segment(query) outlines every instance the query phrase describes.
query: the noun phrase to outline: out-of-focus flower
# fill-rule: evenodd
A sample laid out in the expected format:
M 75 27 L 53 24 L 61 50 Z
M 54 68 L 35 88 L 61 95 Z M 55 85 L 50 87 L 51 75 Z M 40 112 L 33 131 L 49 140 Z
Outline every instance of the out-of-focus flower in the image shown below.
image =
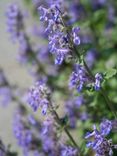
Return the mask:
M 81 107 L 84 105 L 85 101 L 84 97 L 83 96 L 79 96 L 77 97 L 73 97 L 66 101 L 65 106 L 65 113 L 67 116 L 69 120 L 69 126 L 72 128 L 76 128 L 77 121 L 80 120 L 84 121 L 88 119 L 88 115 L 86 111 L 85 113 L 85 109 L 84 111 L 81 111 Z
M 107 120 L 103 120 L 100 125 L 100 130 L 101 134 L 106 136 L 107 135 L 109 134 L 112 129 L 112 122 L 106 119 Z
M 93 140 L 88 142 L 87 145 L 88 148 L 92 148 L 95 152 L 96 153 L 95 156 L 104 156 L 109 155 L 107 156 L 112 156 L 113 153 L 112 148 L 112 143 L 111 141 L 106 139 L 105 136 L 105 135 L 109 133 L 102 133 L 104 132 L 104 128 L 103 131 L 98 131 L 95 125 L 94 127 L 94 131 L 91 133 L 87 133 L 87 136 L 86 134 L 85 139 L 89 139 L 93 137 Z
M 78 150 L 77 149 L 70 146 L 66 146 L 64 145 L 61 151 L 61 156 L 77 156 L 78 154 Z
M 92 82 L 91 81 L 91 80 L 87 72 L 84 67 L 85 66 L 79 65 L 81 64 L 76 64 L 75 67 L 75 69 L 72 73 L 70 77 L 69 86 L 71 88 L 76 88 L 78 92 L 82 91 L 83 87 Z
M 18 145 L 22 148 L 24 156 L 28 155 L 31 151 L 34 152 L 36 151 L 34 150 L 38 150 L 38 148 L 40 145 L 40 139 L 38 135 L 38 134 L 40 130 L 40 125 L 35 119 L 33 116 L 27 117 L 27 113 L 25 109 L 23 108 L 25 107 L 18 107 L 15 113 L 13 123 L 13 129 L 14 135 L 17 140 Z M 31 126 L 32 125 L 34 126 Z
M 16 4 L 11 4 L 10 6 L 9 4 L 7 11 L 6 10 L 7 23 L 7 27 L 8 31 L 10 34 L 12 40 L 16 42 L 17 41 L 19 45 L 19 51 L 18 60 L 22 63 L 24 63 L 28 61 L 33 61 L 31 60 L 34 55 L 33 52 L 31 45 L 30 45 L 28 37 L 25 31 L 24 22 L 23 17 L 24 17 L 18 5 Z
M 72 88 L 76 88 L 78 92 L 81 92 L 82 91 L 84 87 L 88 87 L 90 86 L 94 87 L 94 89 L 98 91 L 98 89 L 99 91 L 101 87 L 101 83 L 103 79 L 102 74 L 98 73 L 95 75 L 95 83 L 94 81 L 87 71 L 85 67 L 84 66 L 79 64 L 75 64 L 75 68 L 70 77 L 69 83 L 69 87 Z
M 96 91 L 100 90 L 101 86 L 101 83 L 103 79 L 102 74 L 98 73 L 95 75 L 95 82 L 94 86 L 95 90 L 98 90 Z
M 38 111 L 37 110 L 40 106 L 42 109 L 42 114 L 45 115 L 49 106 L 50 102 L 50 95 L 51 93 L 49 89 L 44 83 L 38 82 L 29 90 L 29 91 L 28 95 L 27 100 L 29 104 L 32 108 L 34 111 Z
M 9 4 L 7 11 L 6 10 L 7 22 L 7 29 L 11 36 L 11 39 L 14 41 L 16 41 L 20 36 L 24 27 L 23 22 L 23 15 L 21 13 L 19 8 L 17 4 L 11 4 L 10 6 Z
M 95 50 L 91 49 L 92 50 L 87 51 L 85 58 L 87 64 L 89 68 L 92 68 L 96 60 L 97 54 Z
M 116 132 L 117 130 L 117 119 L 113 120 L 112 121 L 112 130 Z
M 74 27 L 72 30 L 73 36 L 73 40 L 74 44 L 79 45 L 80 43 L 79 33 L 80 29 L 79 27 Z
M 0 87 L 0 103 L 4 104 L 2 105 L 4 106 L 8 105 L 12 99 L 12 95 L 11 90 L 9 87 L 5 86 L 6 87 Z
M 43 126 L 41 134 L 42 146 L 43 152 L 44 150 L 46 154 L 47 152 L 49 156 L 55 156 L 53 155 L 59 156 L 60 154 L 60 147 L 59 138 L 57 136 L 57 130 L 56 125 L 53 118 L 52 117 L 48 117 L 43 123 L 42 128 Z

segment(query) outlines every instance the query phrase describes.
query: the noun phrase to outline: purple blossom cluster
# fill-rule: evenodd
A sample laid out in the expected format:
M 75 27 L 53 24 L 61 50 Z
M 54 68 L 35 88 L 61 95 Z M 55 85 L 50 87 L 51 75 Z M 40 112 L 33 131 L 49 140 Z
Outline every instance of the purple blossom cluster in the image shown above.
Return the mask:
M 49 35 L 49 48 L 51 53 L 55 55 L 55 64 L 61 64 L 70 51 L 68 39 L 67 35 L 63 32 L 62 33 L 63 26 L 62 24 L 60 12 L 58 6 L 54 5 L 53 5 L 48 9 L 44 8 L 40 6 L 39 8 L 40 14 L 40 20 L 42 21 L 46 21 L 48 25 L 47 26 L 46 30 L 45 30 Z
M 51 93 L 49 89 L 44 83 L 38 82 L 34 85 L 36 86 L 34 86 L 29 90 L 29 94 L 28 95 L 27 100 L 29 104 L 35 112 L 36 110 L 37 112 L 37 110 L 40 106 L 42 109 L 42 114 L 45 115 L 50 104 L 51 103 L 50 98 Z
M 95 90 L 98 90 L 96 91 L 100 90 L 101 86 L 101 83 L 103 79 L 102 74 L 98 73 L 95 75 L 95 82 L 94 86 Z
M 59 156 L 60 152 L 60 147 L 59 138 L 57 136 L 57 132 L 55 124 L 53 118 L 47 118 L 44 122 L 42 127 L 42 131 L 41 135 L 42 143 L 43 150 L 47 153 L 48 153 L 49 156 L 53 156 L 55 155 Z
M 112 129 L 112 122 L 106 119 L 106 120 L 103 121 L 100 125 L 100 130 L 97 130 L 96 126 L 94 124 L 93 130 L 94 128 L 93 132 L 89 133 L 86 134 L 85 139 L 88 139 L 93 138 L 93 142 L 92 140 L 87 143 L 87 147 L 90 148 L 92 148 L 95 152 L 96 153 L 95 156 L 105 156 L 107 155 L 112 156 L 113 154 L 113 148 L 117 148 L 115 147 L 117 146 L 112 144 L 112 140 L 107 140 L 106 136 L 109 134 Z
M 30 130 L 25 124 L 22 119 L 22 114 L 21 114 L 18 112 L 17 112 L 14 119 L 15 119 L 13 124 L 14 126 L 13 125 L 14 130 L 13 128 L 14 133 L 19 145 L 24 148 L 24 151 L 26 151 L 26 148 L 29 148 L 31 144 L 33 136 L 32 135 L 31 131 Z
M 72 57 L 73 55 L 71 50 L 72 48 L 71 42 L 72 42 L 70 38 L 71 37 L 73 41 L 76 45 L 78 45 L 80 44 L 79 31 L 79 27 L 73 28 L 72 33 L 73 34 L 68 34 L 66 30 L 63 29 L 65 29 L 65 25 L 63 20 L 62 17 L 64 13 L 61 12 L 61 7 L 62 6 L 54 4 L 56 5 L 49 5 L 51 6 L 47 9 L 41 6 L 39 7 L 40 15 L 40 19 L 41 21 L 45 21 L 47 23 L 47 27 L 46 27 L 45 31 L 48 35 L 49 43 L 49 48 L 51 53 L 55 55 L 55 64 L 59 64 L 58 65 L 62 64 L 63 60 L 64 60 L 68 57 Z
M 78 151 L 77 148 L 75 148 L 71 146 L 66 145 L 62 143 L 61 144 L 61 139 L 62 138 L 58 137 L 57 132 L 57 128 L 53 119 L 51 118 L 47 118 L 47 120 L 45 120 L 43 124 L 43 129 L 41 130 L 43 130 L 41 134 L 43 148 L 46 153 L 48 153 L 49 156 L 67 156 L 65 155 L 72 156 L 76 156 L 78 155 Z
M 92 82 L 90 81 L 92 81 L 87 72 L 85 68 L 84 67 L 84 66 L 77 64 L 76 63 L 75 68 L 74 73 L 73 71 L 70 77 L 70 81 L 69 84 L 70 88 L 76 88 L 78 92 L 82 91 L 83 87 L 90 83 Z
M 38 137 L 37 133 L 35 133 L 37 129 L 39 132 L 40 128 L 40 123 L 36 121 L 36 120 L 33 115 L 27 116 L 27 113 L 24 107 L 25 106 L 19 106 L 16 110 L 14 117 L 13 125 L 13 129 L 14 135 L 17 140 L 18 145 L 23 148 L 22 149 L 24 154 L 24 156 L 26 156 L 32 151 L 34 154 L 36 150 L 36 153 L 39 152 L 37 149 L 39 145 L 40 141 L 39 137 Z M 30 126 L 33 125 L 33 127 Z
M 65 155 L 70 156 L 77 156 L 78 152 L 77 149 L 74 148 L 69 146 L 63 146 L 61 154 L 61 156 L 67 156 Z
M 100 90 L 101 86 L 101 83 L 103 79 L 102 74 L 98 73 L 95 75 L 95 83 L 91 75 L 89 75 L 88 71 L 86 69 L 83 65 L 77 64 L 76 63 L 75 68 L 70 77 L 69 86 L 71 88 L 76 88 L 78 92 L 80 92 L 84 89 L 82 88 L 88 88 L 92 86 L 93 87 L 94 85 L 95 90 Z
M 17 41 L 19 45 L 19 51 L 18 60 L 22 63 L 24 63 L 31 60 L 31 57 L 33 54 L 31 45 L 30 45 L 28 37 L 25 31 L 24 20 L 23 21 L 24 16 L 19 7 L 17 4 L 11 4 L 10 6 L 9 4 L 7 11 L 6 10 L 7 24 L 7 29 L 10 34 L 12 40 L 16 42 Z
M 17 4 L 12 4 L 10 5 L 9 5 L 6 13 L 7 19 L 7 29 L 10 34 L 13 41 L 16 41 L 21 36 L 23 32 L 22 31 L 24 26 L 23 21 L 23 15 L 22 15 L 20 10 Z

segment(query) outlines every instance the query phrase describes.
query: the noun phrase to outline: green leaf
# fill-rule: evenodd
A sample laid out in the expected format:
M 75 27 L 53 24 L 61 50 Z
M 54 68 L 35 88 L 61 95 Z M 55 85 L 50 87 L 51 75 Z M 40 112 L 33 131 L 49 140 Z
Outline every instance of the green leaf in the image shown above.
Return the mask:
M 105 78 L 108 79 L 110 79 L 111 78 L 117 74 L 117 69 L 109 69 L 105 74 Z

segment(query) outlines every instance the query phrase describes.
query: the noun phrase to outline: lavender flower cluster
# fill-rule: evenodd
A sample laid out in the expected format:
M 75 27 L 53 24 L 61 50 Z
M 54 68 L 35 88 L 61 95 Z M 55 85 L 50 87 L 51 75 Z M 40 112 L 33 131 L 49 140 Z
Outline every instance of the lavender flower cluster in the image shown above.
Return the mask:
M 7 29 L 10 35 L 11 40 L 19 44 L 19 59 L 21 64 L 23 63 L 31 74 L 34 84 L 30 89 L 23 88 L 23 98 L 18 94 L 16 94 L 20 87 L 16 84 L 11 84 L 5 75 L 2 69 L 0 69 L 0 103 L 6 105 L 11 102 L 17 103 L 13 117 L 13 133 L 18 145 L 22 150 L 22 155 L 27 156 L 86 156 L 117 156 L 117 138 L 116 134 L 117 130 L 117 121 L 116 104 L 117 100 L 116 95 L 116 75 L 117 77 L 116 61 L 112 62 L 116 56 L 117 44 L 115 35 L 116 29 L 116 18 L 117 14 L 116 9 L 117 3 L 104 0 L 91 1 L 61 0 L 34 0 L 30 2 L 26 0 L 27 6 L 27 11 L 32 12 L 31 18 L 34 18 L 29 32 L 27 28 L 26 19 L 25 15 L 18 4 L 10 4 L 7 9 L 6 13 L 7 25 Z M 10 146 L 6 147 L 0 139 L 0 156 L 17 156 L 18 152 L 12 152 Z M 41 22 L 37 23 L 37 15 L 39 20 L 39 16 Z M 112 68 L 113 69 L 108 68 L 108 63 Z M 93 132 L 90 131 L 93 124 Z M 41 109 L 41 113 L 37 110 Z

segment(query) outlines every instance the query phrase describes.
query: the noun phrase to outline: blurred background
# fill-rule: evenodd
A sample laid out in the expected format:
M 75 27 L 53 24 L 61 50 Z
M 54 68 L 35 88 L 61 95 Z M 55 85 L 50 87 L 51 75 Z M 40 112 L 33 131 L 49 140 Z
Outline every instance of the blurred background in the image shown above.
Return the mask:
M 9 4 L 14 1 L 9 0 L 1 0 L 0 3 L 0 21 L 1 19 L 0 26 L 0 68 L 3 68 L 6 76 L 8 77 L 9 81 L 13 84 L 17 84 L 20 86 L 29 86 L 30 82 L 31 84 L 31 79 L 27 73 L 26 69 L 22 68 L 19 64 L 16 58 L 17 56 L 17 45 L 12 44 L 9 38 L 9 34 L 7 32 L 6 27 L 6 23 L 5 12 Z M 2 138 L 6 144 L 10 144 L 9 143 L 13 144 L 14 149 L 15 148 L 17 144 L 16 145 L 16 141 L 13 136 L 12 127 L 12 116 L 14 111 L 14 107 L 17 105 L 14 103 L 10 103 L 6 108 L 2 107 L 0 107 L 0 138 Z M 16 3 L 16 1 L 21 5 L 23 5 L 22 4 L 21 0 L 15 0 L 14 2 Z

